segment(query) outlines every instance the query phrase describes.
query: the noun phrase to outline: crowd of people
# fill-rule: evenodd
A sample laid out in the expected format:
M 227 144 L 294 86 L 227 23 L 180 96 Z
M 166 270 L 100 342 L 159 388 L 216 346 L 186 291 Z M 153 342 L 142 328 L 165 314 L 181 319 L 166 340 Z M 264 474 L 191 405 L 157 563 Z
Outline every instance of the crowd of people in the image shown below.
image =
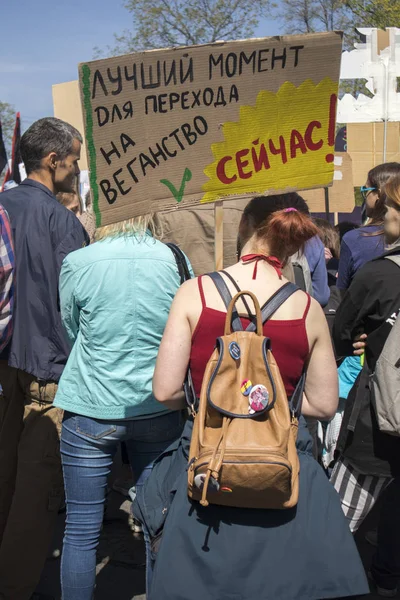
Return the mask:
M 311 217 L 306 203 L 298 193 L 252 198 L 243 211 L 238 232 L 237 261 L 218 274 L 193 274 L 189 256 L 163 242 L 156 215 L 147 215 L 96 229 L 88 195 L 83 203 L 77 187 L 82 136 L 73 126 L 52 117 L 36 121 L 21 137 L 21 154 L 28 178 L 0 195 L 1 260 L 0 317 L 0 594 L 1 600 L 41 600 L 36 590 L 49 549 L 58 512 L 66 503 L 66 521 L 61 560 L 62 600 L 91 600 L 95 597 L 96 561 L 111 468 L 121 442 L 131 469 L 132 516 L 137 530 L 142 530 L 146 549 L 146 587 L 148 600 L 316 600 L 354 597 L 369 593 L 369 583 L 352 535 L 380 498 L 379 529 L 368 534 L 376 549 L 368 575 L 379 596 L 395 597 L 400 579 L 400 482 L 399 437 L 380 431 L 369 380 L 400 310 L 400 163 L 387 163 L 371 169 L 361 190 L 365 203 L 365 221 L 361 227 L 346 222 L 334 227 L 327 221 Z M 252 327 L 259 303 L 264 309 L 288 287 L 288 281 L 296 283 L 284 302 L 276 303 L 263 322 L 260 334 L 269 339 L 289 408 L 295 396 L 301 399 L 301 414 L 296 415 L 296 444 L 299 466 L 299 501 L 284 510 L 195 501 L 188 493 L 189 452 L 197 404 L 217 339 L 224 335 L 228 306 L 238 291 L 252 292 L 255 302 L 239 297 L 232 322 L 240 329 Z M 211 469 L 203 486 L 219 490 L 216 472 Z M 252 384 L 247 378 L 240 389 L 242 399 L 251 394 Z M 240 349 L 228 347 L 232 358 L 240 364 Z M 211 423 L 218 424 L 211 410 Z

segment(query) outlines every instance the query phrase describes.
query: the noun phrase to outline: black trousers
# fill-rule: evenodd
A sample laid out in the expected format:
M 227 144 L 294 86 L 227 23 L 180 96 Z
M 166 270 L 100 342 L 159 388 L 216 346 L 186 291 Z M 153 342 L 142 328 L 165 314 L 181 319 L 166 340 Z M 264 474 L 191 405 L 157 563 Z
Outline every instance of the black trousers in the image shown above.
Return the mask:
M 378 529 L 378 544 L 376 553 L 373 560 L 371 571 L 374 579 L 379 586 L 388 589 L 393 589 L 397 587 L 400 581 L 400 477 L 396 477 L 387 487 L 382 498 L 382 504 Z

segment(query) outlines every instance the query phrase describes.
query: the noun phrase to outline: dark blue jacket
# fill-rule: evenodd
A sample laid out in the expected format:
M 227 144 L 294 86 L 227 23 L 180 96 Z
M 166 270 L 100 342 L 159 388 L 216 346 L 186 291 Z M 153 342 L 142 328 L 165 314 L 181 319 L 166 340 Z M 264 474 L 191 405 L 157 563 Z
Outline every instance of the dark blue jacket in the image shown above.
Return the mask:
M 1 202 L 8 213 L 13 231 L 16 263 L 16 300 L 14 314 L 14 328 L 12 340 L 8 348 L 8 361 L 10 366 L 20 369 L 35 376 L 38 380 L 58 382 L 69 354 L 69 346 L 61 324 L 58 293 L 58 282 L 62 261 L 67 254 L 84 246 L 89 242 L 86 232 L 74 214 L 61 205 L 46 186 L 27 178 L 21 185 L 1 194 Z

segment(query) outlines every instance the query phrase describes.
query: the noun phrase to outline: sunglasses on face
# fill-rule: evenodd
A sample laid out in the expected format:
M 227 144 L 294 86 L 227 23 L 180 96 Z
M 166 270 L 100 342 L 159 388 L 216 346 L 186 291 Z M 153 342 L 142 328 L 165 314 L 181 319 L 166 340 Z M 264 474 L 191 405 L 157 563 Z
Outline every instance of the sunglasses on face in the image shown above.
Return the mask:
M 369 187 L 361 186 L 360 191 L 364 201 L 365 201 L 369 193 L 373 191 L 375 191 L 378 189 L 375 187 Z

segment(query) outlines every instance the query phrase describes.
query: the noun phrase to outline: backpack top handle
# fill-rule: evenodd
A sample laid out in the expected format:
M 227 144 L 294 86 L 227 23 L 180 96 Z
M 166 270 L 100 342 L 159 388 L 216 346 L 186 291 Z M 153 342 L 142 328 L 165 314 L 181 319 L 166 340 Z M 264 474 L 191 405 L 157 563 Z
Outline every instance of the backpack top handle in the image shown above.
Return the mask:
M 263 334 L 263 327 L 261 311 L 260 305 L 254 293 L 247 291 L 240 291 L 233 297 L 229 305 L 226 317 L 224 335 L 228 335 L 232 333 L 232 317 L 234 308 L 236 303 L 241 296 L 249 296 L 253 302 L 255 308 L 256 318 L 256 331 L 257 335 L 262 336 Z

